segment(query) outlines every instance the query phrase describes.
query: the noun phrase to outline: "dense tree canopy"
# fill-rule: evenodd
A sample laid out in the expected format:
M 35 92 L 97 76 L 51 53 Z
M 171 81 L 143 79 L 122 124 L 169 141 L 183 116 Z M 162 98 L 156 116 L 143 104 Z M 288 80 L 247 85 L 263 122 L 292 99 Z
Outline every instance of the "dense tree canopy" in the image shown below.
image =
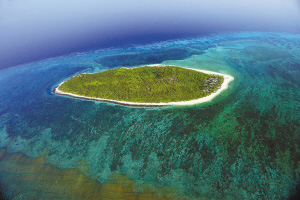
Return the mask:
M 156 67 L 144 66 L 146 67 L 130 68 L 122 68 L 114 69 L 92 74 L 82 74 L 74 76 L 61 85 L 59 88 L 62 92 L 66 92 L 84 96 L 118 100 L 121 101 L 150 103 L 169 102 L 174 102 L 191 100 L 201 98 L 206 96 L 217 90 L 222 84 L 224 79 L 222 76 L 212 75 L 185 68 L 173 66 Z

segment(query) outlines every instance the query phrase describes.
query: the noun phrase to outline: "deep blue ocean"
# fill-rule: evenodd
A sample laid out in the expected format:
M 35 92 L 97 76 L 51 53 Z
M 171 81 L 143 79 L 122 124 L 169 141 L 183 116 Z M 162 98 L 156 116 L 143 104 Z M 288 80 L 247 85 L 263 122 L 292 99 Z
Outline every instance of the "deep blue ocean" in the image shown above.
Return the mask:
M 115 48 L 72 54 L 0 70 L 0 185 L 4 196 L 9 199 L 153 199 L 285 199 L 294 195 L 300 178 L 300 35 L 283 33 L 241 32 L 240 33 L 220 34 L 154 43 L 147 45 L 137 45 L 125 48 Z M 234 76 L 236 78 L 222 94 L 208 103 L 191 106 L 180 106 L 153 108 L 130 107 L 101 102 L 89 101 L 54 95 L 52 91 L 60 82 L 75 74 L 85 71 L 92 73 L 119 67 L 131 67 L 158 63 L 214 71 Z M 130 182 L 130 193 L 126 189 Z M 94 192 L 86 192 L 92 188 Z
M 120 1 L 90 0 L 85 1 L 79 0 L 45 0 L 41 1 L 29 0 L 25 1 L 19 0 L 0 0 L 0 69 L 11 67 L 77 52 L 84 52 L 107 48 L 125 48 L 129 46 L 144 45 L 152 43 L 178 39 L 191 39 L 197 37 L 206 37 L 212 34 L 228 32 L 245 32 L 249 31 L 266 32 L 285 32 L 295 34 L 300 34 L 300 0 L 246 0 L 242 1 L 238 0 L 203 0 L 199 1 L 191 0 L 180 1 L 156 0 L 147 1 L 133 0 Z

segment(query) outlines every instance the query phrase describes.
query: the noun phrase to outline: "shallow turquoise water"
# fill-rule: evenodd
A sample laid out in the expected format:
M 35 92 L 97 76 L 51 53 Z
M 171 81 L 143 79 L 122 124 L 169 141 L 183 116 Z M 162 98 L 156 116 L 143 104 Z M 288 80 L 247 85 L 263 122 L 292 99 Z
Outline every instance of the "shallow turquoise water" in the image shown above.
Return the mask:
M 230 199 L 247 198 L 285 199 L 291 195 L 299 182 L 300 164 L 300 35 L 265 33 L 238 33 L 217 35 L 204 38 L 181 40 L 123 49 L 111 49 L 56 58 L 0 71 L 0 147 L 6 147 L 9 153 L 22 152 L 31 157 L 37 157 L 46 151 L 46 161 L 61 168 L 73 168 L 81 170 L 78 161 L 85 160 L 90 170 L 83 173 L 103 183 L 108 180 L 112 172 L 121 172 L 137 182 L 136 188 L 139 189 L 139 184 L 152 183 L 158 187 L 171 186 L 177 188 L 178 193 L 190 197 L 226 198 Z M 154 108 L 136 108 L 57 96 L 51 93 L 52 89 L 63 80 L 82 71 L 95 72 L 125 66 L 152 64 L 156 63 L 169 64 L 214 71 L 231 75 L 235 77 L 229 88 L 211 102 L 194 106 Z M 13 183 L 1 183 L 7 185 Z

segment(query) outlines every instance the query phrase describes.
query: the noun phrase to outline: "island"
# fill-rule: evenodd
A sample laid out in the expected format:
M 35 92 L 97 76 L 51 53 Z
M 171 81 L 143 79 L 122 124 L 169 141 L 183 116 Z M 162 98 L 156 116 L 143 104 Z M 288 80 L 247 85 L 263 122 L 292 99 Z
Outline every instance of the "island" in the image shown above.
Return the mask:
M 232 76 L 210 71 L 182 67 L 170 65 L 164 65 L 157 64 L 131 68 L 123 67 L 104 71 L 96 73 L 83 73 L 76 75 L 61 83 L 53 90 L 55 94 L 90 100 L 109 102 L 123 105 L 134 106 L 157 106 L 180 105 L 190 105 L 207 102 L 211 100 L 227 88 L 229 83 L 234 79 Z

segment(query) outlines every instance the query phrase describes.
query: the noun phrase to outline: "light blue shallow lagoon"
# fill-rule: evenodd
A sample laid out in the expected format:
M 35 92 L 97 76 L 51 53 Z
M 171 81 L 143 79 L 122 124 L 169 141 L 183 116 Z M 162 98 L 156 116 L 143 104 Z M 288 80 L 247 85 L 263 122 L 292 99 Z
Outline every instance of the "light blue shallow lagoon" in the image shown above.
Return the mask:
M 2 70 L 0 72 L 0 184 L 4 195 L 9 199 L 76 199 L 71 192 L 76 185 L 80 185 L 75 191 L 83 195 L 77 198 L 102 199 L 154 199 L 173 198 L 184 199 L 287 199 L 293 195 L 300 178 L 300 35 L 280 33 L 233 33 L 215 35 L 199 38 L 170 41 L 148 45 L 75 54 L 51 59 Z M 153 108 L 130 107 L 101 102 L 90 101 L 55 95 L 51 92 L 59 83 L 73 75 L 86 71 L 90 73 L 121 67 L 131 67 L 158 63 L 207 70 L 232 75 L 235 79 L 224 92 L 210 102 L 191 106 L 180 106 Z M 125 197 L 125 180 L 131 184 L 130 195 Z M 87 190 L 93 181 L 93 192 Z M 124 189 L 116 189 L 121 181 Z M 72 179 L 73 175 L 81 178 Z M 75 171 L 70 176 L 70 170 Z

